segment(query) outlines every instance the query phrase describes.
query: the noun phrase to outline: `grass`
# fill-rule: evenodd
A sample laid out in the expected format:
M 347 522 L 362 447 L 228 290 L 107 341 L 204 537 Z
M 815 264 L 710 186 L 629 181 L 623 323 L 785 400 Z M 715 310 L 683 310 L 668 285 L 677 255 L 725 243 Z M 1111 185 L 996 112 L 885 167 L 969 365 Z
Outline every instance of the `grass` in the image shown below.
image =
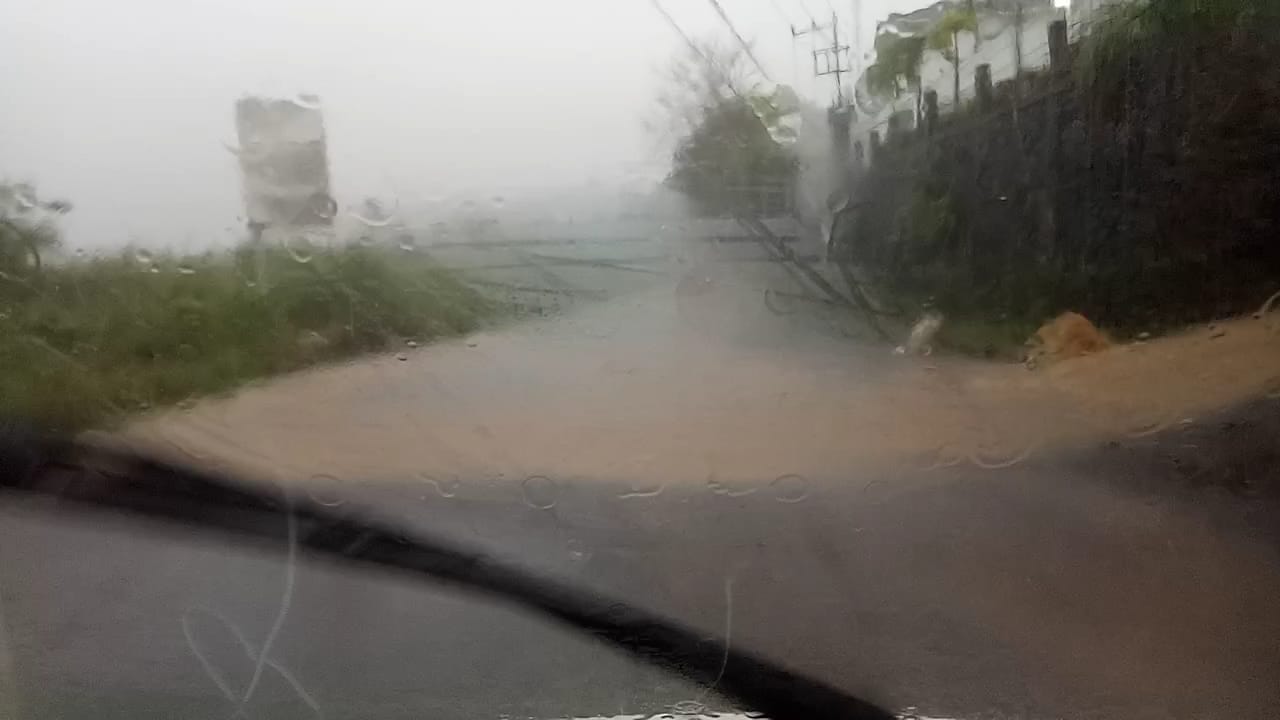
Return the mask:
M 257 253 L 245 247 L 233 253 L 195 257 L 155 256 L 127 251 L 117 256 L 84 259 L 19 275 L 9 271 L 0 275 L 0 415 L 28 419 L 49 430 L 67 432 L 112 424 L 132 413 L 234 389 L 247 381 L 393 347 L 409 338 L 420 342 L 474 330 L 494 307 L 448 271 L 421 256 L 378 248 L 346 247 L 303 255 L 278 248 Z
M 936 343 L 942 349 L 969 356 L 1012 362 L 1021 360 L 1026 342 L 1038 328 L 1038 324 L 1020 319 L 991 319 L 969 316 L 952 317 L 948 316 L 937 334 Z
M 1091 30 L 1079 42 L 1079 60 L 1074 67 L 1077 87 L 1089 94 L 1090 103 L 1116 119 L 1131 99 L 1135 87 L 1164 79 L 1159 72 L 1181 74 L 1173 85 L 1185 89 L 1202 73 L 1212 67 L 1211 56 L 1226 55 L 1232 67 L 1226 78 L 1239 85 L 1238 76 L 1263 71 L 1271 56 L 1266 52 L 1252 62 L 1230 55 L 1266 36 L 1274 41 L 1276 24 L 1280 17 L 1280 6 L 1272 0 L 1134 0 L 1108 5 L 1100 10 Z

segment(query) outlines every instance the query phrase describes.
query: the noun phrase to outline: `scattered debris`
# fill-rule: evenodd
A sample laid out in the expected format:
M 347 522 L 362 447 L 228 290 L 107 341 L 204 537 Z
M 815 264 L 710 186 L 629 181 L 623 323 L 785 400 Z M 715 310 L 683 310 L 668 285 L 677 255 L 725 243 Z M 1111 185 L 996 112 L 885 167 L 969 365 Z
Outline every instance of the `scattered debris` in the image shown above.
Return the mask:
M 1067 311 L 1040 327 L 1026 343 L 1027 350 L 1025 358 L 1026 367 L 1033 369 L 1045 364 L 1078 357 L 1102 351 L 1110 347 L 1110 342 L 1089 320 L 1079 313 Z
M 413 349 L 418 347 L 418 341 L 412 340 L 407 340 L 405 344 L 409 348 Z
M 895 354 L 932 355 L 932 341 L 941 327 L 944 320 L 943 316 L 935 311 L 926 311 L 913 326 L 911 332 L 905 345 L 895 348 Z

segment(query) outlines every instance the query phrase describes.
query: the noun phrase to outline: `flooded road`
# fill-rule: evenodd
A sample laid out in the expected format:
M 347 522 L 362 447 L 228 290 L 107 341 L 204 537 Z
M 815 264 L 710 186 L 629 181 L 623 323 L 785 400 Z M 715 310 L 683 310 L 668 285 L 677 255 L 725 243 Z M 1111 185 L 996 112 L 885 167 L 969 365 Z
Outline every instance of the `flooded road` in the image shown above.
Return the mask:
M 666 613 L 844 687 L 927 715 L 981 718 L 1271 718 L 1280 703 L 1280 566 L 1275 485 L 1280 473 L 1280 400 L 1273 397 L 1280 342 L 1266 324 L 1240 319 L 1220 335 L 1197 331 L 1036 372 L 956 358 L 896 356 L 814 302 L 779 311 L 761 300 L 779 278 L 697 263 L 633 291 L 550 318 L 275 380 L 193 408 L 145 418 L 127 430 L 126 439 L 181 459 L 272 480 L 332 507 L 379 513 Z M 653 712 L 703 691 L 669 687 L 630 666 L 612 666 L 574 640 L 530 628 L 471 603 L 393 584 L 304 569 L 272 658 L 306 689 L 306 701 L 283 685 L 279 702 L 250 717 L 394 717 L 561 716 Z M 214 607 L 262 637 L 279 605 L 282 559 L 229 559 L 216 547 L 185 547 L 168 534 L 150 540 L 110 528 L 58 531 L 23 518 L 5 526 L 6 616 L 27 702 L 60 717 L 129 717 L 144 700 L 214 718 L 226 711 L 181 632 L 192 607 Z M 70 685 L 81 693 L 60 705 L 51 689 Z M 54 659 L 22 665 L 46 648 Z M 14 548 L 49 547 L 39 558 Z

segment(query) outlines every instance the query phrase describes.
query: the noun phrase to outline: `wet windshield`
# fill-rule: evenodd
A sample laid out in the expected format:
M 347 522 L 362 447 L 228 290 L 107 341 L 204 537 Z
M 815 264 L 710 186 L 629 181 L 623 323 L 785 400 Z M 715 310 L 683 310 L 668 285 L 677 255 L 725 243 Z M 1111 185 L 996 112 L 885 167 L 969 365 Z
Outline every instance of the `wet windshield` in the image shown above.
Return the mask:
M 1280 226 L 1280 18 L 1269 0 L 665 0 L 432 3 L 244 1 L 188 6 L 128 0 L 101 8 L 60 1 L 0 11 L 0 56 L 13 71 L 0 86 L 0 416 L 48 432 L 216 471 L 339 513 L 375 515 L 636 605 L 906 715 L 954 718 L 1272 718 L 1280 704 Z M 635 663 L 539 618 L 457 593 L 299 560 L 294 543 L 256 549 L 175 528 L 76 517 L 0 499 L 0 717 L 591 717 L 748 712 L 704 684 Z

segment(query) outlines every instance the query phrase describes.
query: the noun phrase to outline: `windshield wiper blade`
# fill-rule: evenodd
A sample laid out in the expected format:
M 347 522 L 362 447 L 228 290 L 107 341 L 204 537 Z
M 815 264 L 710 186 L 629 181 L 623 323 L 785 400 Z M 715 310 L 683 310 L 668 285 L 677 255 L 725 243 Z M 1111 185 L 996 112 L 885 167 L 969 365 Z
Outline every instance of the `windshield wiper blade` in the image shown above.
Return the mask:
M 333 510 L 305 498 L 274 496 L 267 485 L 257 485 L 130 452 L 85 443 L 42 438 L 11 427 L 0 427 L 0 492 L 50 498 L 82 508 L 176 523 L 187 527 L 250 540 L 282 543 L 288 539 L 284 515 L 293 514 L 299 551 L 340 562 L 373 567 L 431 581 L 443 581 L 533 610 L 597 637 L 644 660 L 714 689 L 717 693 L 776 720 L 880 720 L 896 717 L 877 705 L 743 651 L 675 622 L 591 591 L 538 575 L 416 531 L 407 532 L 381 520 Z

